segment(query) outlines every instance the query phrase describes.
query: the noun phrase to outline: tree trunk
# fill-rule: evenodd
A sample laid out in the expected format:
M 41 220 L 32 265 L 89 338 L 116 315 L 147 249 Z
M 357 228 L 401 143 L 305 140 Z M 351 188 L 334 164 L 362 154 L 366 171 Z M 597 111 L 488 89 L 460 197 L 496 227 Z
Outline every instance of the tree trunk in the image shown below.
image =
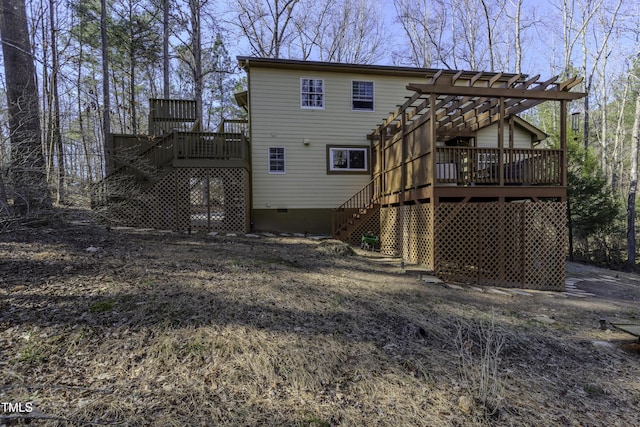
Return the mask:
M 163 3 L 163 96 L 166 100 L 170 98 L 170 91 L 169 68 L 169 37 L 170 33 L 169 22 L 169 0 L 164 0 Z
M 515 69 L 516 73 L 522 73 L 522 44 L 521 35 L 522 31 L 521 22 L 522 0 L 517 0 L 515 4 L 516 9 L 515 22 L 515 50 L 516 58 Z
M 495 70 L 494 56 L 493 47 L 493 39 L 491 21 L 490 13 L 485 0 L 481 0 L 484 12 L 485 17 L 485 21 L 487 29 L 487 39 L 489 52 L 490 64 L 490 70 L 488 71 L 494 72 Z
M 102 130 L 105 171 L 105 175 L 107 175 L 112 171 L 109 145 L 110 123 L 110 92 L 109 69 L 108 61 L 109 57 L 108 52 L 107 29 L 107 9 L 106 0 L 101 0 L 101 20 L 100 24 L 101 32 L 102 70 L 103 76 L 102 80 L 103 86 L 103 123 Z
M 638 93 L 636 100 L 636 106 L 634 122 L 632 134 L 630 175 L 630 183 L 628 195 L 627 224 L 627 261 L 630 266 L 635 266 L 636 260 L 635 220 L 635 208 L 638 173 L 638 150 L 640 143 L 640 93 Z
M 55 4 L 54 0 L 50 0 L 49 5 L 50 12 L 52 65 L 51 79 L 52 101 L 52 145 L 55 149 L 57 153 L 58 172 L 57 177 L 57 203 L 65 203 L 65 156 L 60 129 L 61 124 L 60 117 L 60 106 L 58 86 L 58 77 L 59 67 L 57 41 L 57 35 L 55 15 Z
M 134 17 L 133 3 L 129 2 L 129 19 L 130 43 L 128 48 L 129 50 L 129 67 L 130 78 L 129 85 L 130 99 L 129 103 L 130 107 L 131 133 L 135 135 L 138 131 L 136 100 L 136 55 L 135 40 Z
M 1 0 L 0 36 L 2 40 L 7 96 L 9 111 L 9 122 L 12 153 L 11 171 L 14 189 L 14 209 L 16 214 L 24 216 L 36 215 L 39 211 L 51 209 L 51 201 L 46 178 L 45 164 L 41 142 L 41 129 L 39 111 L 39 96 L 35 76 L 35 69 L 28 29 L 27 19 L 24 0 Z
M 201 5 L 200 0 L 190 0 L 192 34 L 191 47 L 193 54 L 193 67 L 194 95 L 196 102 L 196 109 L 197 119 L 198 117 L 201 121 L 203 117 L 203 75 L 202 68 L 201 15 Z
M 78 119 L 79 133 L 81 136 L 86 166 L 86 173 L 87 183 L 91 185 L 93 178 L 93 174 L 91 162 L 90 149 L 87 136 L 86 137 L 84 126 L 84 111 L 82 97 L 82 80 L 83 58 L 83 46 L 80 42 L 79 47 L 76 87 L 77 87 L 77 99 Z M 82 31 L 82 27 L 80 27 L 80 31 Z

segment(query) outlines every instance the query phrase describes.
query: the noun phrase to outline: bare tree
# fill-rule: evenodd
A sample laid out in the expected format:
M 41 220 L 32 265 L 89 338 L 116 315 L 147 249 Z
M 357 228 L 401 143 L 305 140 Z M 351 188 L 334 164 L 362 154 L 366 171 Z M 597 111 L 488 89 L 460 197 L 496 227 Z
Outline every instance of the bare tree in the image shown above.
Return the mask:
M 582 6 L 582 24 L 579 32 L 582 43 L 582 58 L 583 62 L 582 66 L 585 74 L 586 92 L 591 92 L 593 86 L 594 74 L 601 60 L 605 63 L 603 65 L 606 69 L 606 62 L 608 57 L 606 53 L 609 39 L 615 27 L 615 23 L 621 6 L 622 6 L 622 0 L 618 0 L 614 7 L 613 11 L 609 14 L 603 6 L 603 0 L 586 0 Z M 585 114 L 583 139 L 585 150 L 588 148 L 590 136 L 590 96 L 584 97 L 584 114 Z M 596 16 L 601 16 L 599 21 L 602 26 L 597 32 L 591 24 Z M 606 171 L 606 158 L 604 151 L 602 151 L 602 168 Z M 595 40 L 590 44 L 587 39 L 588 33 L 594 35 Z M 602 38 L 598 40 L 598 33 Z M 602 109 L 606 111 L 604 103 Z M 588 31 L 589 28 L 593 28 L 593 31 Z M 607 77 L 603 72 L 603 78 Z M 606 124 L 606 113 L 604 123 Z M 603 140 L 602 144 L 607 144 Z
M 206 10 L 208 4 L 208 0 L 186 0 L 188 8 L 188 13 L 177 12 L 175 18 L 182 31 L 174 33 L 182 43 L 178 53 L 178 57 L 189 70 L 190 77 L 192 84 L 194 98 L 196 101 L 197 117 L 203 119 L 203 102 L 204 82 L 206 75 L 214 70 L 204 70 L 203 65 L 203 18 L 207 16 L 202 12 Z M 211 26 L 210 31 L 215 31 L 215 22 L 211 22 Z
M 637 187 L 638 175 L 638 151 L 640 144 L 640 90 L 636 98 L 636 104 L 634 118 L 634 122 L 632 134 L 631 151 L 630 180 L 627 202 L 627 263 L 635 267 L 636 259 L 635 219 L 635 208 Z
M 336 4 L 336 0 L 326 0 L 322 1 L 310 0 L 302 0 L 301 8 L 307 12 L 296 16 L 294 22 L 296 35 L 289 48 L 290 55 L 295 48 L 299 49 L 301 60 L 308 60 L 314 52 L 323 36 L 328 23 L 331 18 L 331 14 Z
M 242 33 L 247 39 L 254 54 L 262 57 L 275 58 L 281 58 L 283 50 L 287 48 L 294 38 L 293 30 L 295 30 L 294 19 L 300 0 L 235 0 L 236 14 L 235 24 L 239 27 Z
M 515 10 L 512 18 L 514 22 L 514 35 L 515 61 L 515 72 L 520 73 L 522 72 L 522 30 L 523 30 L 521 17 L 523 0 L 510 0 Z
M 45 165 L 41 142 L 41 131 L 39 111 L 39 97 L 36 81 L 36 75 L 29 34 L 25 5 L 23 0 L 1 0 L 0 35 L 2 42 L 9 114 L 9 122 L 12 152 L 11 171 L 14 189 L 14 209 L 16 214 L 24 216 L 34 215 L 51 208 L 51 201 L 46 178 Z
M 103 93 L 103 123 L 102 130 L 105 172 L 107 176 L 111 171 L 111 163 L 109 143 L 109 136 L 111 127 L 110 120 L 110 111 L 111 107 L 110 98 L 109 60 L 108 48 L 107 25 L 107 9 L 106 0 L 101 0 L 101 11 L 100 24 L 101 46 L 102 67 L 103 79 L 102 83 Z
M 60 110 L 60 101 L 58 85 L 58 76 L 60 68 L 59 63 L 58 38 L 58 32 L 56 14 L 56 9 L 54 0 L 49 0 L 50 28 L 51 53 L 52 57 L 51 84 L 51 101 L 52 110 L 51 131 L 52 145 L 55 149 L 57 153 L 57 163 L 58 169 L 57 178 L 57 203 L 65 203 L 65 161 L 64 150 L 60 128 L 61 127 Z
M 490 2 L 487 0 L 481 0 L 483 8 L 486 28 L 487 33 L 486 36 L 489 55 L 489 67 L 492 72 L 496 71 L 496 66 L 497 44 L 499 43 L 498 34 L 499 33 L 496 28 L 501 19 L 505 9 L 505 2 Z
M 458 63 L 455 68 L 460 68 L 460 62 L 462 62 L 462 67 L 474 70 L 483 68 L 484 62 L 484 46 L 487 46 L 486 41 L 482 37 L 480 21 L 481 21 L 481 13 L 479 4 L 474 0 L 456 0 L 452 2 L 452 9 L 454 12 L 453 29 L 452 38 L 461 40 L 462 49 L 455 49 L 452 53 Z
M 169 45 L 170 32 L 169 23 L 169 16 L 170 0 L 163 0 L 163 95 L 165 99 L 170 99 L 170 78 L 169 74 L 170 70 Z
M 317 43 L 322 61 L 366 64 L 371 63 L 377 58 L 384 41 L 384 31 L 381 11 L 374 8 L 372 3 L 366 0 L 334 0 L 324 31 L 317 39 Z
M 418 67 L 430 67 L 441 64 L 450 69 L 452 65 L 448 56 L 453 45 L 448 37 L 447 27 L 450 20 L 449 9 L 444 0 L 421 0 L 417 1 L 411 0 L 393 0 L 398 20 L 404 31 L 406 38 L 406 44 L 401 54 L 401 62 L 408 60 L 409 64 Z

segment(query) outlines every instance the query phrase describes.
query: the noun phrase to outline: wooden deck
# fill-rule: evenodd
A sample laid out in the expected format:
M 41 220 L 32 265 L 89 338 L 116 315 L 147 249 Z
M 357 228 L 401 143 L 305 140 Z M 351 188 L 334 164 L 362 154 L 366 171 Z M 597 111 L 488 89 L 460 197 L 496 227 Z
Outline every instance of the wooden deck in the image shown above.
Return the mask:
M 383 170 L 374 172 L 375 193 L 373 197 L 383 204 L 392 204 L 410 201 L 438 200 L 440 198 L 492 198 L 498 200 L 514 198 L 551 198 L 565 201 L 566 195 L 565 151 L 555 149 L 512 149 L 461 147 L 437 147 L 436 152 L 437 163 L 433 163 L 430 151 L 416 156 L 410 156 L 404 163 L 400 157 L 393 156 L 393 143 L 381 150 L 386 159 L 396 158 L 396 164 L 385 164 Z
M 171 133 L 158 137 L 153 137 L 141 135 L 127 135 L 113 134 L 111 144 L 115 171 L 123 168 L 130 168 L 133 163 L 146 162 L 150 167 L 158 168 L 172 165 L 176 166 L 187 167 L 191 164 L 195 167 L 245 167 L 249 170 L 249 142 L 243 133 L 186 132 L 180 131 L 172 131 Z

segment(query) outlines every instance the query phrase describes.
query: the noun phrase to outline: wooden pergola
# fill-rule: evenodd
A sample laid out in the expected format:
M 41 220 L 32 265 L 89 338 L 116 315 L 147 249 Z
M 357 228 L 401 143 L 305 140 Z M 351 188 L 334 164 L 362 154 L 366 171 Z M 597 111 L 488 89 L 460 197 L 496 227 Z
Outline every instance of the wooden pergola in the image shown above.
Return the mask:
M 566 201 L 566 156 L 567 106 L 568 102 L 584 97 L 585 93 L 569 91 L 581 82 L 582 78 L 573 77 L 559 82 L 558 76 L 541 82 L 539 75 L 530 78 L 521 74 L 439 71 L 425 83 L 412 83 L 406 87 L 415 93 L 385 119 L 369 136 L 372 141 L 374 187 L 378 201 L 383 205 L 400 204 L 412 200 L 430 200 L 435 203 L 442 197 L 453 198 L 495 198 L 502 200 L 518 197 L 549 198 Z M 518 114 L 547 101 L 560 102 L 560 149 L 536 149 L 526 150 L 514 148 L 513 141 L 514 122 Z M 479 154 L 496 159 L 495 170 L 491 179 L 469 170 L 466 175 L 458 170 L 456 176 L 438 176 L 438 163 L 460 163 L 469 158 L 477 159 Z M 496 146 L 492 148 L 441 146 L 444 141 L 472 136 L 475 132 L 497 122 L 498 131 Z M 528 175 L 519 178 L 508 169 L 517 163 L 527 162 Z

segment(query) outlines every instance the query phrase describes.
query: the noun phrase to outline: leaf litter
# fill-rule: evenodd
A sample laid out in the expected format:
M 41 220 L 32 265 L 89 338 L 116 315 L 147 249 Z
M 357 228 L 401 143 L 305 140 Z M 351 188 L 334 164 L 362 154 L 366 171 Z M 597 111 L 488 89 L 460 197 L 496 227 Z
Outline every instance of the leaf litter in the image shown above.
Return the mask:
M 638 277 L 626 273 L 618 281 L 595 282 L 604 272 L 571 264 L 570 274 L 583 282 L 595 296 L 587 298 L 555 298 L 543 291 L 527 295 L 482 292 L 466 285 L 452 287 L 422 281 L 419 274 L 402 269 L 399 262 L 367 251 L 344 249 L 339 242 L 272 235 L 258 237 L 170 233 L 149 230 L 109 229 L 85 219 L 52 228 L 28 228 L 0 234 L 0 402 L 33 403 L 32 413 L 0 412 L 0 425 L 38 420 L 38 425 L 89 425 L 166 426 L 177 425 L 296 426 L 471 426 L 476 425 L 519 426 L 557 425 L 584 426 L 637 425 L 640 402 L 639 355 L 622 350 L 634 338 L 600 326 L 599 320 L 638 317 Z M 485 352 L 487 336 L 500 339 L 501 347 L 493 354 Z

